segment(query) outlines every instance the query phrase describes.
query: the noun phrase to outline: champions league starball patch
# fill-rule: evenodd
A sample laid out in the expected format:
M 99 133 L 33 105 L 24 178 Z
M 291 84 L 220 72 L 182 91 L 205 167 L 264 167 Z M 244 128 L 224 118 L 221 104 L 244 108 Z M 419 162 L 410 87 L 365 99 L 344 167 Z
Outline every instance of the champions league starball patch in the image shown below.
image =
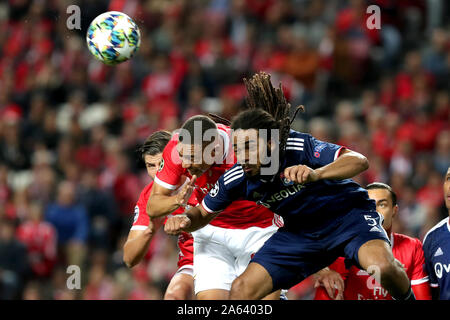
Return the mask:
M 162 171 L 162 170 L 164 166 L 164 159 L 161 159 L 160 165 L 158 169 L 158 172 Z
M 139 207 L 137 206 L 135 206 L 134 213 L 133 224 L 136 223 L 137 220 L 139 215 Z
M 217 196 L 217 195 L 219 191 L 219 184 L 217 181 L 214 186 L 210 191 L 209 193 L 211 197 L 213 197 Z

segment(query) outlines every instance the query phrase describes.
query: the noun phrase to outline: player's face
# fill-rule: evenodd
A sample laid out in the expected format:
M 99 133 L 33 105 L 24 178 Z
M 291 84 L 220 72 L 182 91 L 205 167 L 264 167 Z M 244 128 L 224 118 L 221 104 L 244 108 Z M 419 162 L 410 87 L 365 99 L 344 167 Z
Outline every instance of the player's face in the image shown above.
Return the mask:
M 261 160 L 264 154 L 262 151 L 267 150 L 269 146 L 267 142 L 262 139 L 258 134 L 258 131 L 254 129 L 245 130 L 241 129 L 237 129 L 233 134 L 233 145 L 235 154 L 237 158 L 237 162 L 241 164 L 245 174 L 250 177 L 260 174 L 261 170 Z
M 445 177 L 445 179 L 443 187 L 445 203 L 448 210 L 450 210 L 450 167 L 449 167 Z
M 200 145 L 187 145 L 182 143 L 178 143 L 177 148 L 182 165 L 183 168 L 187 169 L 191 176 L 195 175 L 199 177 L 211 167 L 211 164 L 207 163 L 204 156 L 203 151 L 203 147 Z
M 162 153 L 159 153 L 153 156 L 151 155 L 145 155 L 144 158 L 145 164 L 147 171 L 148 175 L 153 179 L 155 179 L 156 174 L 161 162 L 162 158 Z
M 389 190 L 383 189 L 372 189 L 368 190 L 369 198 L 375 200 L 376 204 L 376 210 L 383 215 L 384 219 L 383 226 L 386 230 L 390 230 L 392 226 L 392 221 L 398 210 L 398 206 L 393 204 L 392 198 Z

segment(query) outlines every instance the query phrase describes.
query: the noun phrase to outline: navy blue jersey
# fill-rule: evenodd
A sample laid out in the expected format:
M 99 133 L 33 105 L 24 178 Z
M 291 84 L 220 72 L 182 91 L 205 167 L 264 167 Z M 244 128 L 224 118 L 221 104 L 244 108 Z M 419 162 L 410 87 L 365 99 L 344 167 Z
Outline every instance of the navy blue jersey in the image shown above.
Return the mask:
M 337 158 L 343 147 L 331 143 L 320 141 L 308 134 L 291 130 L 286 146 L 286 151 L 277 174 L 267 181 L 260 176 L 251 178 L 246 176 L 242 168 L 238 163 L 220 177 L 214 189 L 204 198 L 202 205 L 207 212 L 218 212 L 224 209 L 232 202 L 240 198 L 254 201 L 265 206 L 283 217 L 286 227 L 290 230 L 318 230 L 332 224 L 333 220 L 348 213 L 352 209 L 357 208 L 371 210 L 375 210 L 375 202 L 369 198 L 367 192 L 351 179 L 339 180 L 321 180 L 305 184 L 295 184 L 285 179 L 281 173 L 288 167 L 302 164 L 314 169 L 324 166 L 332 162 Z
M 439 287 L 441 300 L 450 300 L 450 232 L 449 217 L 441 221 L 435 226 L 429 230 L 424 239 L 423 243 L 423 247 L 425 258 L 425 264 L 430 280 L 430 285 L 435 288 Z

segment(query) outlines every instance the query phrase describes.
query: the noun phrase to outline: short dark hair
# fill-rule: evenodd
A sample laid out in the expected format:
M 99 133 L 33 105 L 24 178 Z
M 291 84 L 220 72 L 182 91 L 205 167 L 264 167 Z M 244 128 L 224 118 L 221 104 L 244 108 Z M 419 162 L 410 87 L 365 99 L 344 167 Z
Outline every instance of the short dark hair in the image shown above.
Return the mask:
M 208 141 L 202 141 L 206 131 L 213 129 L 213 130 L 217 130 L 217 126 L 215 122 L 209 117 L 204 115 L 197 115 L 191 117 L 182 125 L 181 130 L 185 130 L 191 137 L 191 141 L 182 141 L 185 137 L 181 132 L 179 137 L 179 141 L 183 143 L 187 143 L 192 144 L 199 142 L 205 143 Z M 194 135 L 198 133 L 195 130 L 198 125 L 202 126 L 201 127 L 201 137 L 197 137 Z
M 154 156 L 162 152 L 170 140 L 171 138 L 171 133 L 165 130 L 161 130 L 153 133 L 147 138 L 143 144 L 139 149 L 142 159 L 145 160 L 145 155 L 149 155 Z
M 375 182 L 366 186 L 366 190 L 380 189 L 384 189 L 389 191 L 391 195 L 392 202 L 394 206 L 397 205 L 397 196 L 396 194 L 390 186 L 384 183 L 379 182 Z

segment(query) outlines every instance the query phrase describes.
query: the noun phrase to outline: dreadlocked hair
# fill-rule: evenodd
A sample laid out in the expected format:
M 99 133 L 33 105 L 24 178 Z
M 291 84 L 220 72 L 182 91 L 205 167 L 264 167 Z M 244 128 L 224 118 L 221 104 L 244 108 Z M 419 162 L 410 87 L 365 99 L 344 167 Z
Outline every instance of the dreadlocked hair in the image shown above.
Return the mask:
M 284 154 L 287 138 L 288 138 L 291 125 L 298 111 L 304 112 L 305 109 L 303 105 L 297 107 L 291 121 L 290 116 L 290 111 L 291 105 L 287 101 L 282 90 L 281 83 L 278 88 L 274 88 L 271 82 L 270 75 L 264 72 L 259 72 L 253 76 L 250 80 L 244 79 L 244 83 L 248 92 L 248 96 L 245 101 L 246 105 L 249 110 L 245 111 L 240 115 L 235 118 L 232 124 L 232 129 L 280 129 L 280 136 L 279 146 L 280 154 Z

